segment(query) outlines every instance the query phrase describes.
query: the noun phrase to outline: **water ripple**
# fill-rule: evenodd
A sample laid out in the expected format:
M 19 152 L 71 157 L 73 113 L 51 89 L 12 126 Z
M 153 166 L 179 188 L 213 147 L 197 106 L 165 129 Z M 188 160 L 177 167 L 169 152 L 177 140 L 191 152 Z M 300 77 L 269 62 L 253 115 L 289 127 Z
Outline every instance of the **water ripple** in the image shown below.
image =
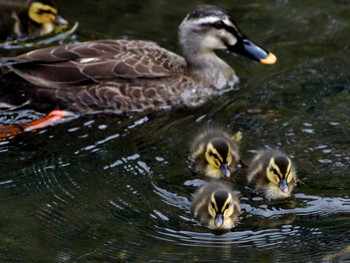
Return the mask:
M 153 184 L 155 193 L 167 204 L 181 210 L 179 217 L 182 227 L 180 230 L 175 228 L 169 227 L 169 216 L 159 211 L 153 210 L 153 218 L 160 219 L 165 222 L 155 225 L 157 235 L 150 235 L 154 238 L 185 246 L 206 248 L 210 247 L 241 246 L 246 247 L 253 246 L 260 249 L 274 249 L 277 247 L 283 247 L 285 242 L 291 238 L 299 240 L 306 232 L 316 238 L 317 235 L 323 236 L 324 234 L 321 228 L 305 228 L 295 224 L 295 220 L 300 220 L 304 217 L 309 218 L 315 216 L 320 216 L 325 217 L 340 213 L 350 213 L 350 199 L 346 197 L 333 198 L 316 196 L 301 194 L 296 194 L 295 199 L 282 205 L 265 203 L 261 198 L 254 201 L 250 201 L 246 198 L 242 198 L 242 208 L 246 211 L 243 215 L 240 223 L 233 231 L 220 233 L 214 232 L 203 227 L 190 215 L 190 202 L 188 198 L 161 188 Z M 304 242 L 300 241 L 298 246 Z
M 241 247 L 254 245 L 255 247 L 267 249 L 275 246 L 284 240 L 289 238 L 289 236 L 293 236 L 300 235 L 300 228 L 289 226 L 282 229 L 267 229 L 256 231 L 251 230 L 230 232 L 222 235 L 189 231 L 178 231 L 168 228 L 161 228 L 157 229 L 157 233 L 161 236 L 155 236 L 153 237 L 177 243 L 178 245 L 206 247 L 218 247 L 236 245 L 240 245 Z

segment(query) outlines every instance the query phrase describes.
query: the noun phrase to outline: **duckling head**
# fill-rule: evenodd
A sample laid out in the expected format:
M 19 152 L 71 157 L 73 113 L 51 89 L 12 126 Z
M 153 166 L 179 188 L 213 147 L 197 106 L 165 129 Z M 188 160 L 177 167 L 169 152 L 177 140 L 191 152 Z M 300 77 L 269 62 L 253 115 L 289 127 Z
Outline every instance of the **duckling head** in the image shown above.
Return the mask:
M 227 224 L 227 227 L 231 227 L 232 222 L 230 219 L 234 212 L 233 196 L 227 191 L 223 189 L 220 189 L 216 191 L 211 195 L 211 199 L 208 206 L 208 211 L 211 216 L 214 220 L 214 224 L 213 227 L 218 228 L 224 228 Z
M 215 138 L 208 143 L 206 147 L 205 158 L 208 163 L 207 172 L 209 176 L 220 177 L 220 174 L 228 179 L 231 175 L 231 171 L 228 169 L 232 162 L 231 151 L 229 143 L 225 140 L 221 138 Z
M 281 155 L 276 156 L 271 158 L 268 166 L 266 172 L 268 180 L 272 183 L 276 185 L 278 185 L 279 188 L 283 193 L 288 194 L 290 191 L 289 183 L 293 180 L 293 176 L 291 171 L 291 167 L 292 165 L 291 161 L 288 157 Z
M 61 24 L 65 25 L 69 23 L 66 20 L 61 17 L 57 15 L 57 9 L 56 5 L 53 1 L 49 0 L 35 0 L 30 2 L 28 10 L 28 15 L 31 20 L 38 24 L 46 26 L 53 30 L 53 24 Z

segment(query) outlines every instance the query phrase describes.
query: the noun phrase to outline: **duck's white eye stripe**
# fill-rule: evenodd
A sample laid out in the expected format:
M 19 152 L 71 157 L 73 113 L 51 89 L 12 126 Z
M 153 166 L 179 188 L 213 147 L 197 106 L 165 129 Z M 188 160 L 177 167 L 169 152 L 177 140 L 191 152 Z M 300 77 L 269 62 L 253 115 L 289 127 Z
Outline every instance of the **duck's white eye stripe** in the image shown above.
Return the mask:
M 196 24 L 211 24 L 217 22 L 221 20 L 219 17 L 215 16 L 206 16 L 208 17 L 204 17 L 197 19 L 193 20 L 193 23 Z
M 230 26 L 234 26 L 228 17 L 226 17 L 223 19 L 216 16 L 208 16 L 206 17 L 205 17 L 193 20 L 193 23 L 198 25 L 205 24 L 213 24 L 219 21 L 221 21 L 225 23 L 226 25 Z
M 226 18 L 222 20 L 225 24 L 230 26 L 234 26 L 231 21 L 227 16 Z

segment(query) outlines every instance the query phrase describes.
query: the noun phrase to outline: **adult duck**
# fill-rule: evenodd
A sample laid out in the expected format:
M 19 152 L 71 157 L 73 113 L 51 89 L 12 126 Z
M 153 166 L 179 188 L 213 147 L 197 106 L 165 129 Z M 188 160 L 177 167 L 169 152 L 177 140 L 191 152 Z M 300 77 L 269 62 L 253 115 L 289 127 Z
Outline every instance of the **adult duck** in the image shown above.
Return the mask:
M 216 94 L 226 88 L 230 81 L 234 82 L 237 78 L 233 69 L 225 62 L 215 54 L 214 50 L 227 50 L 238 53 L 265 64 L 272 64 L 276 62 L 276 57 L 253 43 L 244 35 L 226 11 L 218 7 L 210 5 L 200 5 L 187 15 L 180 25 L 178 37 L 183 57 L 163 48 L 152 42 L 135 40 L 99 40 L 37 50 L 9 59 L 2 60 L 2 74 L 0 78 L 0 106 L 7 108 L 25 107 L 44 112 L 58 109 L 79 112 L 113 111 L 117 113 L 147 112 L 171 107 L 175 105 L 183 105 L 192 106 L 200 103 L 209 96 Z

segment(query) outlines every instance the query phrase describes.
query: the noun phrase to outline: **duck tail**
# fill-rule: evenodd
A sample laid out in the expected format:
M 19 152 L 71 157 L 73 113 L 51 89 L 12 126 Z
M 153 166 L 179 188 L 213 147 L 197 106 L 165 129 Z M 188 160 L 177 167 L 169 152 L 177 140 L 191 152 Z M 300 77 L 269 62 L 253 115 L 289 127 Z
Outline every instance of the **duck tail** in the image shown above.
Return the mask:
M 21 81 L 18 76 L 17 76 L 11 72 L 6 73 L 0 74 L 0 109 L 11 109 L 16 108 L 22 105 L 26 105 L 28 103 L 30 96 L 31 84 Z M 1 73 L 1 68 L 0 72 Z
M 25 63 L 23 61 L 17 60 L 14 58 L 10 58 L 2 57 L 4 58 L 0 58 L 0 72 L 2 75 L 2 71 L 7 71 L 6 68 L 13 65 Z

